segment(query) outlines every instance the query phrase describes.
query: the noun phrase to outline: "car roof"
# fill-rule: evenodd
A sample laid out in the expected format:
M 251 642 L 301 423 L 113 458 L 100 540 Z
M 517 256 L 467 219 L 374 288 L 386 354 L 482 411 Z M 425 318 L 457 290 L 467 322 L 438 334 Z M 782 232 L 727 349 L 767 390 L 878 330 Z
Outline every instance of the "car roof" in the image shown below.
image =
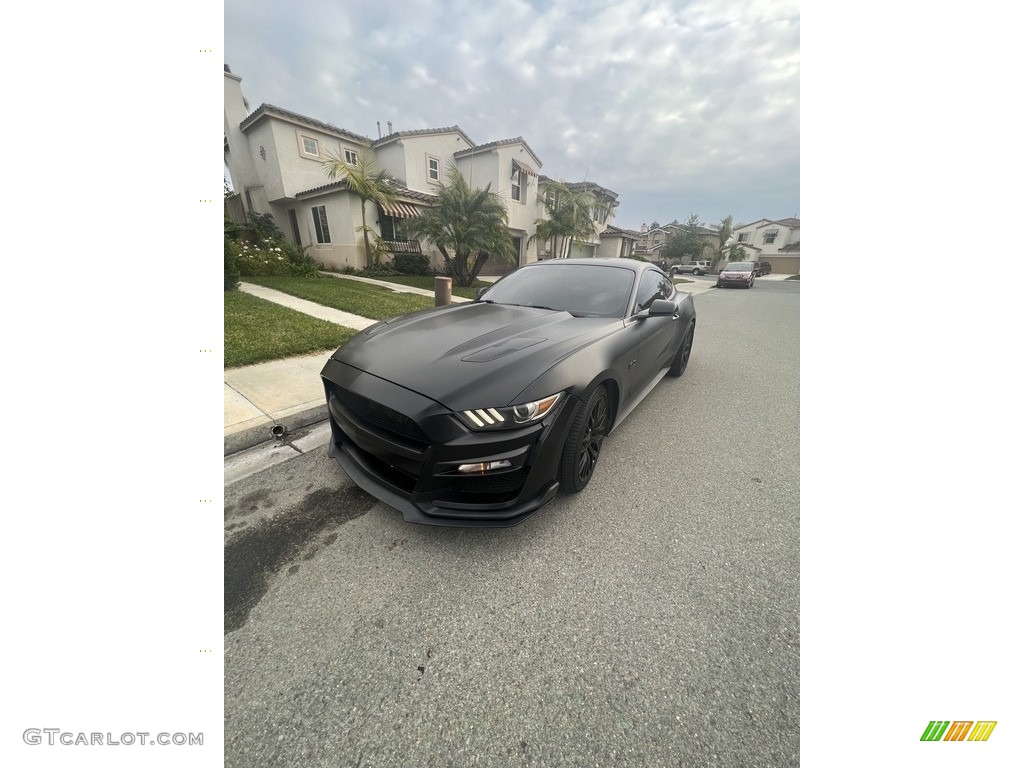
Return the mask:
M 657 265 L 650 262 L 624 258 L 555 258 L 529 264 L 522 266 L 531 268 L 554 264 L 565 264 L 595 266 L 608 266 L 628 269 L 638 272 L 651 268 L 658 271 L 662 271 Z

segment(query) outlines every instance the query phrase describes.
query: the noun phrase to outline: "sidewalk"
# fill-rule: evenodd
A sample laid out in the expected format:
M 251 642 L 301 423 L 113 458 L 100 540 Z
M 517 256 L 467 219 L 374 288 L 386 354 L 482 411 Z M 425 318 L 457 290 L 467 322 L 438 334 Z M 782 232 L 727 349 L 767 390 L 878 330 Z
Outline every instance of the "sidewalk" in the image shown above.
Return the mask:
M 224 456 L 230 455 L 273 439 L 272 428 L 282 426 L 289 432 L 327 419 L 325 398 L 320 373 L 334 349 L 319 353 L 224 370 Z M 300 312 L 347 327 L 361 330 L 378 321 L 324 306 L 274 290 L 242 281 L 240 290 Z M 398 292 L 434 297 L 433 291 L 361 277 L 323 273 L 331 278 L 355 280 L 383 286 Z M 470 301 L 462 297 L 452 296 L 453 303 Z
M 334 350 L 326 350 L 320 353 L 224 370 L 224 455 L 227 456 L 275 439 L 271 431 L 276 426 L 283 427 L 289 433 L 327 419 L 325 397 L 319 373 Z M 361 330 L 377 321 L 330 308 L 264 287 L 242 282 L 240 290 L 298 311 L 344 326 Z M 433 296 L 432 291 L 361 277 L 323 273 L 333 278 L 355 280 L 380 285 L 399 292 Z M 681 289 L 696 294 L 706 292 L 715 286 L 713 281 L 678 282 Z M 771 275 L 761 279 L 786 279 L 786 275 Z M 470 300 L 452 296 L 453 304 Z

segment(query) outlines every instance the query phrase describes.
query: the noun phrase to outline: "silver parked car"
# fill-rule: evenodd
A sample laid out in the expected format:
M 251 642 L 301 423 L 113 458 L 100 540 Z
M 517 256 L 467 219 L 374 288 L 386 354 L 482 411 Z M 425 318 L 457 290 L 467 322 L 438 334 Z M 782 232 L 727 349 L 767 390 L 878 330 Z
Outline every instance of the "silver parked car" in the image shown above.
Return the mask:
M 710 270 L 710 262 L 706 261 L 690 261 L 671 266 L 671 271 L 672 275 L 690 273 L 694 275 L 703 275 Z

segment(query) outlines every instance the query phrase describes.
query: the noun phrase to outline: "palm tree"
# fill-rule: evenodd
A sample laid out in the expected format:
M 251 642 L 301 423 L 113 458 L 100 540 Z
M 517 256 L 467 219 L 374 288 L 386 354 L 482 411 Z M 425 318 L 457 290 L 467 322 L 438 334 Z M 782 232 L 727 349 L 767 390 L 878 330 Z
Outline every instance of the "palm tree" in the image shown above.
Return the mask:
M 613 212 L 611 205 L 597 197 L 591 190 L 584 188 L 574 188 L 564 182 L 548 180 L 544 182 L 541 191 L 546 217 L 535 220 L 536 233 L 531 239 L 551 240 L 552 245 L 550 251 L 556 258 L 570 256 L 576 239 L 588 240 L 597 233 L 595 219 L 602 215 L 606 217 Z
M 717 237 L 719 246 L 717 252 L 717 257 L 716 261 L 722 258 L 724 254 L 726 244 L 733 234 L 733 217 L 730 215 L 722 219 L 717 229 Z
M 456 166 L 450 163 L 447 170 L 447 184 L 441 186 L 437 193 L 437 205 L 408 220 L 408 231 L 413 237 L 426 239 L 440 250 L 447 272 L 458 286 L 471 286 L 485 263 L 492 257 L 510 263 L 515 263 L 515 250 L 508 229 L 508 215 L 502 198 L 490 190 L 490 183 L 483 189 L 472 189 Z
M 348 189 L 360 198 L 362 223 L 360 230 L 363 234 L 366 263 L 375 267 L 379 267 L 379 252 L 371 248 L 365 210 L 366 203 L 370 200 L 380 206 L 389 206 L 397 202 L 392 187 L 396 181 L 387 169 L 377 170 L 373 151 L 368 148 L 357 153 L 354 162 L 349 162 L 328 152 L 329 160 L 323 161 L 324 172 L 333 180 L 339 178 L 344 180 Z

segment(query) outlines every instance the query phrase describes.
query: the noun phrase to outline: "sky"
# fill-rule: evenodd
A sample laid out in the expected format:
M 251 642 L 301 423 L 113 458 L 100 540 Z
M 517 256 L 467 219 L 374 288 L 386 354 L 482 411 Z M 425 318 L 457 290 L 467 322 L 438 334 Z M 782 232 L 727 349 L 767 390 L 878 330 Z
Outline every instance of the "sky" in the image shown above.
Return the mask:
M 620 204 L 612 224 L 634 230 L 645 224 L 687 220 L 692 213 L 711 226 L 731 214 L 735 223 L 800 216 L 800 14 L 797 0 L 558 0 L 549 3 L 520 0 L 382 0 L 373 3 L 312 0 L 297 6 L 276 0 L 225 0 L 225 62 L 242 80 L 243 92 L 253 108 L 266 102 L 375 139 L 390 121 L 395 131 L 458 125 L 477 144 L 521 136 L 541 160 L 543 175 L 566 181 L 593 181 L 617 193 Z

